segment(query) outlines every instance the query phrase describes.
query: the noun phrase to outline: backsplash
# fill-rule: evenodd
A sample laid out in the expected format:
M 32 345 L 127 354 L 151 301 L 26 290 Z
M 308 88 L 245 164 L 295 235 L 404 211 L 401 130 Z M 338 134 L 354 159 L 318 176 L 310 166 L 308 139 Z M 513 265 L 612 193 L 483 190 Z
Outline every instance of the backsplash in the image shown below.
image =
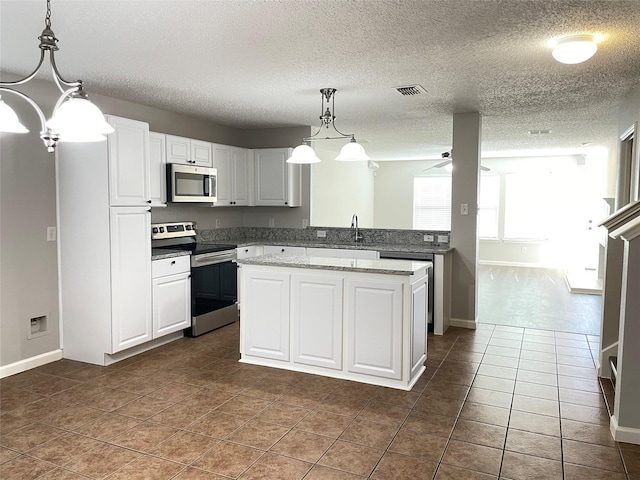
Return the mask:
M 319 227 L 311 226 L 303 229 L 291 228 L 243 227 L 208 229 L 199 231 L 200 241 L 211 242 L 237 241 L 243 239 L 255 241 L 282 242 L 300 241 L 331 244 L 346 244 L 353 243 L 354 233 L 351 228 Z M 416 245 L 432 247 L 448 247 L 450 243 L 450 231 L 438 231 L 391 229 L 359 228 L 359 232 L 363 235 L 362 245 L 373 244 L 389 244 Z M 424 235 L 432 235 L 435 241 L 424 241 Z M 327 233 L 325 237 L 318 237 L 318 231 Z M 446 236 L 446 242 L 438 241 L 440 236 Z

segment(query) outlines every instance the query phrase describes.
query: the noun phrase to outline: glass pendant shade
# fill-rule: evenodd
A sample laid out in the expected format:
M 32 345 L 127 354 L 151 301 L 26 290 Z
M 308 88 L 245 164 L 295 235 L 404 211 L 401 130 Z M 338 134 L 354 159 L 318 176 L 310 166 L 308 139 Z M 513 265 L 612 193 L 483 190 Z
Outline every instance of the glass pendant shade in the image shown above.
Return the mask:
M 573 35 L 558 39 L 552 53 L 553 57 L 558 61 L 565 64 L 575 64 L 583 62 L 592 57 L 597 52 L 597 45 L 594 39 L 593 35 Z
M 20 122 L 17 115 L 13 109 L 3 101 L 0 96 L 0 132 L 15 133 L 27 133 L 28 129 L 22 124 Z
M 83 98 L 70 98 L 62 104 L 55 113 L 53 118 L 48 122 L 48 126 L 60 135 L 60 142 L 93 142 L 106 140 L 105 135 L 114 132 L 113 127 L 106 122 L 102 113 L 97 107 L 88 100 Z
M 313 148 L 305 144 L 303 144 L 296 147 L 293 151 L 291 157 L 287 161 L 287 163 L 298 164 L 312 164 L 321 162 L 321 158 L 318 158 Z
M 349 143 L 345 144 L 342 148 L 339 155 L 334 159 L 337 161 L 369 161 L 370 157 L 366 153 L 363 147 L 354 140 L 352 139 Z

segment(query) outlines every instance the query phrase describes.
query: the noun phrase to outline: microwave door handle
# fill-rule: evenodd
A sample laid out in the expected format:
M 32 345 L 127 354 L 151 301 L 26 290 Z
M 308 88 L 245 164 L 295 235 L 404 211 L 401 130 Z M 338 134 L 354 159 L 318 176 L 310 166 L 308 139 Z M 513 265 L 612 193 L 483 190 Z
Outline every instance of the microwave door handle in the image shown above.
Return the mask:
M 207 195 L 208 196 L 212 197 L 215 196 L 214 189 L 214 184 L 213 186 L 214 178 L 210 175 L 207 176 L 208 181 L 208 185 L 209 189 Z
M 205 196 L 209 196 L 210 188 L 210 183 L 209 176 L 204 176 L 203 179 L 203 195 Z

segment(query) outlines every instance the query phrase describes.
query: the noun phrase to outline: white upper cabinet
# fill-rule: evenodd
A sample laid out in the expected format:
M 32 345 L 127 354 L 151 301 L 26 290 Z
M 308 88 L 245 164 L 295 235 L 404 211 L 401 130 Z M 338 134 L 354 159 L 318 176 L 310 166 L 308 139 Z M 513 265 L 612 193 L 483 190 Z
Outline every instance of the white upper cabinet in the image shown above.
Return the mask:
M 212 167 L 212 154 L 211 143 L 172 135 L 166 135 L 167 163 L 174 163 L 208 167 Z
M 166 135 L 161 133 L 149 132 L 149 139 L 150 176 L 150 194 L 151 206 L 166 206 Z
M 292 150 L 288 148 L 272 148 L 268 149 L 258 149 L 254 150 L 255 158 L 255 206 L 286 206 L 293 207 L 301 205 L 301 169 L 299 164 L 289 164 L 285 162 L 290 156 Z
M 249 150 L 243 148 L 217 144 L 212 144 L 213 158 L 213 165 L 217 170 L 217 186 L 218 186 L 216 206 L 244 206 L 249 205 L 248 172 Z
M 115 132 L 108 136 L 109 179 L 110 205 L 115 206 L 135 206 L 148 205 L 152 203 L 150 196 L 150 168 L 149 145 L 149 128 L 147 123 L 113 116 L 106 116 L 107 121 L 114 127 Z

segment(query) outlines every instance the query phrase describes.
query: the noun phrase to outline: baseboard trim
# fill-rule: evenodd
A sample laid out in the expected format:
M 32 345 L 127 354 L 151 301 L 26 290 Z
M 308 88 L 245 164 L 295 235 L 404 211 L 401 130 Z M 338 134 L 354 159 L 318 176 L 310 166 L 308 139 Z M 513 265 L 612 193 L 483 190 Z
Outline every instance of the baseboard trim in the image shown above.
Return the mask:
M 477 325 L 476 321 L 463 319 L 451 318 L 450 319 L 449 326 L 471 329 L 475 330 Z
M 19 373 L 56 361 L 63 359 L 63 353 L 61 349 L 58 349 L 15 362 L 4 366 L 0 366 L 0 378 L 4 378 Z
M 640 445 L 640 429 L 635 428 L 623 427 L 619 426 L 618 423 L 617 418 L 614 413 L 610 420 L 610 430 L 615 441 Z
M 599 355 L 598 361 L 599 365 L 597 372 L 599 377 L 611 379 L 611 368 L 608 360 L 610 356 L 617 356 L 618 352 L 618 343 L 617 341 L 612 344 L 602 349 Z
M 479 265 L 494 266 L 520 267 L 539 268 L 546 269 L 563 270 L 566 268 L 553 265 L 549 265 L 536 263 L 512 262 L 498 261 L 482 260 L 478 262 Z

